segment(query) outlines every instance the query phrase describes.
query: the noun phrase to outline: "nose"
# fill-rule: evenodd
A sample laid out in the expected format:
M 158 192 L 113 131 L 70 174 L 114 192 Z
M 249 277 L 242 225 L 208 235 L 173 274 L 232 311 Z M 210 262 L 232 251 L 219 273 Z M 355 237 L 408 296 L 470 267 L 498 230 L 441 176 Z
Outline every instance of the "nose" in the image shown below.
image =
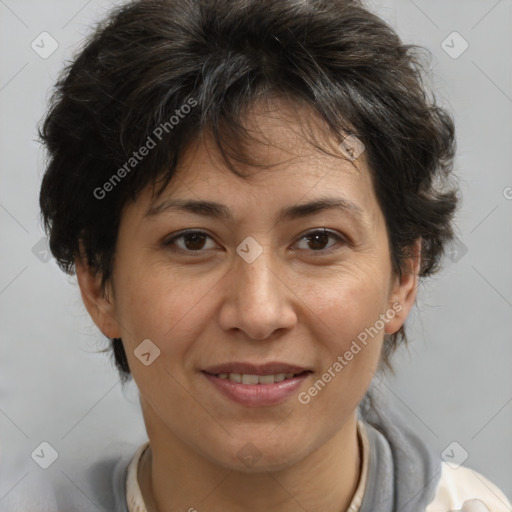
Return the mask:
M 224 297 L 220 312 L 220 319 L 221 327 L 226 330 L 241 330 L 250 338 L 256 340 L 265 340 L 280 330 L 284 331 L 293 328 L 297 321 L 297 315 L 294 308 L 294 302 L 298 299 L 290 287 L 282 270 L 271 254 L 269 249 L 265 248 L 258 258 L 250 263 L 238 256 L 225 280 Z

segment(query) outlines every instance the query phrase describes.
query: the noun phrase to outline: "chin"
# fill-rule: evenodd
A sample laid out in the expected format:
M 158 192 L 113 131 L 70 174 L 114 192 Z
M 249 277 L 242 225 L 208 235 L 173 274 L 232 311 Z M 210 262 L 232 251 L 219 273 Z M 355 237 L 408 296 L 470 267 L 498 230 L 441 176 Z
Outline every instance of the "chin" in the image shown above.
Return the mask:
M 255 473 L 284 470 L 289 467 L 300 459 L 300 454 L 297 449 L 297 445 L 291 446 L 284 446 L 281 440 L 271 443 L 263 436 L 257 440 L 253 435 L 253 440 L 234 440 L 230 446 L 226 446 L 220 453 L 211 454 L 210 457 L 216 464 L 230 470 L 245 473 Z

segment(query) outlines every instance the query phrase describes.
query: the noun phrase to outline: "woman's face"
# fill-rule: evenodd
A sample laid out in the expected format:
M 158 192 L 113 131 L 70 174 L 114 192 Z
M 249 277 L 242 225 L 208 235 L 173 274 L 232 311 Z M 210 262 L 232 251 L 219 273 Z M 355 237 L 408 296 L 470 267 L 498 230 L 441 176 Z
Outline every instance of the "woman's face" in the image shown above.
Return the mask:
M 385 221 L 377 202 L 362 154 L 354 163 L 319 152 L 298 135 L 299 122 L 283 104 L 276 115 L 254 110 L 254 126 L 272 143 L 251 146 L 252 156 L 263 162 L 280 164 L 265 170 L 253 169 L 251 178 L 243 180 L 225 168 L 212 143 L 199 143 L 188 150 L 175 178 L 165 192 L 152 203 L 149 189 L 124 210 L 118 236 L 110 302 L 99 308 L 105 318 L 94 318 L 107 336 L 122 338 L 134 380 L 139 388 L 148 432 L 158 432 L 192 448 L 198 454 L 225 467 L 247 470 L 247 455 L 259 458 L 256 469 L 285 467 L 307 456 L 331 439 L 352 417 L 377 368 L 384 332 L 393 333 L 401 326 L 414 299 L 415 282 L 393 279 Z M 338 203 L 337 207 L 304 207 L 320 201 Z M 299 375 L 279 383 L 281 373 Z M 195 207 L 171 206 L 175 201 Z M 257 385 L 253 375 L 265 375 Z M 192 234 L 177 236 L 184 230 L 192 230 Z

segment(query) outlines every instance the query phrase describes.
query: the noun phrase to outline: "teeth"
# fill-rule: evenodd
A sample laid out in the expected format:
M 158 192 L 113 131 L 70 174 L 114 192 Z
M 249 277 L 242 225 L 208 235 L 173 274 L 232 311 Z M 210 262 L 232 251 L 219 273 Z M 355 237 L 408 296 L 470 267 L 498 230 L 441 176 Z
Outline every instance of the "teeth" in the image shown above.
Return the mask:
M 231 380 L 233 382 L 251 385 L 260 384 L 269 384 L 281 382 L 285 380 L 294 377 L 295 374 L 291 373 L 283 374 L 285 373 L 266 375 L 254 375 L 250 374 L 226 373 L 222 373 L 217 375 L 218 378 Z
M 275 382 L 274 377 L 274 375 L 265 375 L 263 376 L 259 376 L 259 380 L 258 378 L 257 381 L 258 382 L 261 384 L 271 384 Z
M 257 375 L 243 374 L 242 377 L 242 383 L 245 384 L 258 384 L 258 377 Z

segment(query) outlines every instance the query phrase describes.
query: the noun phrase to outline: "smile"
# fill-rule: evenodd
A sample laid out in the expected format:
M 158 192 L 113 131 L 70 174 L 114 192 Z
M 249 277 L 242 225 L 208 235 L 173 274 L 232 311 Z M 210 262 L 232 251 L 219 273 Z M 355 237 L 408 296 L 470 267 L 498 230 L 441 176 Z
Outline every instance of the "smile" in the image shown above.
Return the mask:
M 215 376 L 221 379 L 227 379 L 233 382 L 239 383 L 247 385 L 262 384 L 262 385 L 269 384 L 278 383 L 288 379 L 290 379 L 299 374 L 289 373 L 283 373 L 264 375 L 243 374 L 235 373 L 222 373 Z
M 261 407 L 278 405 L 290 398 L 297 395 L 304 381 L 313 372 L 306 370 L 298 374 L 290 373 L 265 374 L 261 375 L 251 374 L 229 373 L 212 374 L 207 372 L 201 372 L 206 378 L 220 396 L 238 404 L 248 407 Z

